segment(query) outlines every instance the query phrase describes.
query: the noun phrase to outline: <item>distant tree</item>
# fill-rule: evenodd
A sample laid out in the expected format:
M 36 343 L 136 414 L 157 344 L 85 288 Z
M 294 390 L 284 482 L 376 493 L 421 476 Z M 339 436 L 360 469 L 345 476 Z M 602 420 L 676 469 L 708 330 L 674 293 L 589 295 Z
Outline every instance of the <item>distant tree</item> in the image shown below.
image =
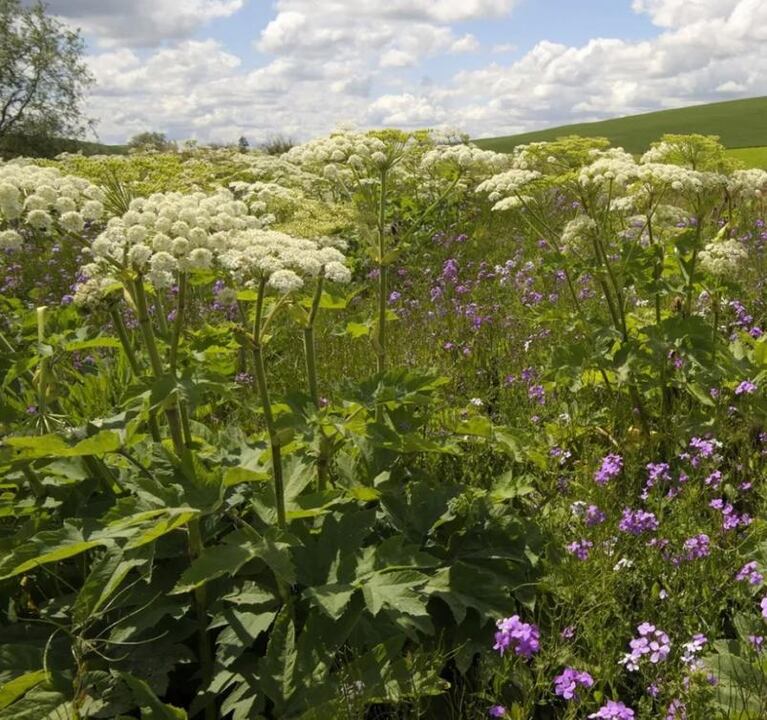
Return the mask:
M 259 149 L 263 152 L 270 155 L 280 155 L 288 151 L 295 145 L 295 141 L 292 138 L 279 134 L 269 136 L 264 142 L 259 145 Z
M 81 112 L 81 103 L 85 92 L 94 79 L 82 59 L 84 44 L 78 30 L 72 30 L 46 14 L 46 7 L 40 1 L 29 7 L 22 7 L 20 0 L 0 0 L 0 141 L 6 142 L 11 137 L 38 138 L 80 137 L 92 123 Z
M 238 141 L 238 148 L 240 152 L 244 153 L 248 151 L 250 146 L 249 142 L 245 136 L 241 136 Z
M 128 142 L 128 147 L 132 150 L 153 150 L 159 152 L 174 152 L 177 148 L 175 142 L 168 139 L 165 133 L 154 131 L 147 131 L 134 135 Z

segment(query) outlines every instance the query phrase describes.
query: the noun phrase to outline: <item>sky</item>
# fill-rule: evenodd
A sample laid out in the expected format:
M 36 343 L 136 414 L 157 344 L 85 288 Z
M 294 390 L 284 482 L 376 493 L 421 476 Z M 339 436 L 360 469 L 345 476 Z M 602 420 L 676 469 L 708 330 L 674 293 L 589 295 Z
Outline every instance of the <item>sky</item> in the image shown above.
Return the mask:
M 512 134 L 534 129 L 714 101 L 767 95 L 767 0 L 48 0 L 49 12 L 81 30 L 86 42 L 87 61 L 96 81 L 86 101 L 85 111 L 97 120 L 97 135 L 102 142 L 119 143 L 144 130 L 160 131 L 177 140 L 196 139 L 202 142 L 234 142 L 243 134 L 253 145 L 277 134 L 302 141 L 340 127 L 448 127 L 461 129 L 476 138 Z

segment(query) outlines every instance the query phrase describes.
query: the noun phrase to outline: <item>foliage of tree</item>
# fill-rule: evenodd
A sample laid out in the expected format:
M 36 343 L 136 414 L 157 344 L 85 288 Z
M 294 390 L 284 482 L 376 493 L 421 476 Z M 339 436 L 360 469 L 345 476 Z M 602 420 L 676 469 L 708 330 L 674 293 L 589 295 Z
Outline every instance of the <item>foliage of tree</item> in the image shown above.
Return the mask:
M 84 93 L 94 80 L 82 58 L 84 43 L 78 30 L 72 30 L 47 14 L 45 6 L 40 1 L 30 7 L 23 7 L 19 0 L 0 0 L 0 142 L 19 137 L 47 139 L 57 137 L 81 137 L 90 124 L 83 114 L 81 106 Z
M 128 141 L 128 145 L 129 149 L 138 150 L 152 150 L 160 152 L 171 152 L 176 150 L 176 143 L 168 139 L 165 133 L 154 131 L 146 131 L 135 135 Z

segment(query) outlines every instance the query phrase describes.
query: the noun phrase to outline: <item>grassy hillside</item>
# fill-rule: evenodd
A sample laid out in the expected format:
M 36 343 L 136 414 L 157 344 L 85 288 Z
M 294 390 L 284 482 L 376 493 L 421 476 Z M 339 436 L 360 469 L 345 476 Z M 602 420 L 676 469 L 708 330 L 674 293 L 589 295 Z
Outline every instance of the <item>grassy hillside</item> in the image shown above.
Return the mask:
M 69 152 L 74 153 L 81 152 L 85 155 L 104 155 L 125 154 L 128 150 L 127 145 L 108 145 L 96 142 L 73 139 L 27 136 L 21 135 L 10 135 L 3 138 L 0 142 L 0 158 L 9 158 L 18 156 L 39 157 L 51 158 L 62 152 Z
M 477 140 L 477 144 L 481 147 L 507 153 L 518 145 L 532 142 L 552 140 L 562 136 L 575 134 L 589 137 L 600 136 L 608 138 L 614 146 L 621 146 L 633 153 L 643 153 L 650 144 L 665 133 L 694 133 L 718 135 L 724 145 L 730 148 L 756 148 L 767 145 L 767 96 L 662 111 L 590 123 L 575 124 L 512 136 Z
M 746 166 L 767 169 L 767 146 L 761 147 L 733 148 L 728 150 L 727 154 L 743 162 Z

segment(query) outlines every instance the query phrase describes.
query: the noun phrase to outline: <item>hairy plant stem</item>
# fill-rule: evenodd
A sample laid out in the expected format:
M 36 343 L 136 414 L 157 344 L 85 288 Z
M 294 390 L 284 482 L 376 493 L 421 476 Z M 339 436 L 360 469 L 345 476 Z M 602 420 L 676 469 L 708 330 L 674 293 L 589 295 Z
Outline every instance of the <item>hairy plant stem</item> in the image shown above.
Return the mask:
M 386 190 L 387 172 L 384 168 L 381 172 L 381 181 L 378 220 L 378 263 L 379 269 L 378 316 L 376 340 L 377 370 L 378 374 L 384 374 L 386 365 L 386 326 L 387 304 L 387 282 L 386 241 L 385 223 L 386 211 Z M 383 422 L 383 406 L 379 405 L 376 409 L 376 422 Z
M 255 316 L 252 339 L 256 380 L 270 444 L 278 526 L 282 529 L 286 528 L 285 493 L 280 443 L 275 424 L 270 400 L 262 346 L 262 329 L 263 305 L 266 286 L 266 278 L 262 277 L 259 283 Z
M 43 346 L 45 339 L 45 318 L 47 306 L 39 306 L 36 311 L 37 325 L 38 354 L 40 358 L 38 369 L 37 382 L 38 410 L 41 417 L 44 417 L 47 409 L 47 396 L 48 370 L 49 358 L 43 351 Z
M 141 369 L 121 315 L 116 307 L 110 308 L 110 314 L 114 327 L 122 346 L 131 369 L 135 376 L 138 377 L 141 375 Z
M 143 277 L 139 275 L 133 284 L 133 298 L 137 309 L 139 326 L 146 345 L 153 375 L 157 381 L 165 375 L 163 365 L 157 346 L 154 333 L 149 315 L 146 294 L 143 284 Z M 177 409 L 174 405 L 165 409 L 165 413 L 174 447 L 179 456 L 185 465 L 187 461 Z
M 143 277 L 139 276 L 132 285 L 134 301 L 137 309 L 139 323 L 147 348 L 154 377 L 158 380 L 165 375 L 163 364 L 156 343 L 148 311 L 146 295 L 143 285 Z M 197 617 L 199 658 L 201 668 L 203 685 L 207 685 L 212 678 L 213 666 L 212 652 L 207 634 L 207 598 L 205 586 L 193 590 L 195 613 Z M 191 451 L 183 436 L 177 405 L 165 409 L 165 414 L 167 419 L 174 448 L 185 471 L 194 482 L 195 476 L 195 469 Z M 188 550 L 191 559 L 199 557 L 204 549 L 199 518 L 192 518 L 188 524 Z M 204 705 L 205 720 L 216 720 L 217 716 L 214 699 L 210 698 Z M 179 324 L 178 329 L 179 336 L 181 329 Z
M 318 418 L 321 409 L 316 366 L 316 351 L 314 331 L 315 322 L 321 299 L 324 283 L 324 268 L 318 277 L 311 306 L 303 332 L 303 340 L 308 384 L 310 396 L 317 412 Z M 329 460 L 329 450 L 328 443 L 322 428 L 322 423 L 318 421 L 318 430 L 319 434 L 318 443 L 317 472 L 317 489 L 321 492 L 327 488 L 327 472 Z
M 692 297 L 694 286 L 694 277 L 697 261 L 701 236 L 701 227 L 702 217 L 696 217 L 696 224 L 695 243 L 690 263 L 690 267 L 688 277 L 688 282 L 686 290 L 685 311 L 685 317 L 690 317 L 692 309 Z

